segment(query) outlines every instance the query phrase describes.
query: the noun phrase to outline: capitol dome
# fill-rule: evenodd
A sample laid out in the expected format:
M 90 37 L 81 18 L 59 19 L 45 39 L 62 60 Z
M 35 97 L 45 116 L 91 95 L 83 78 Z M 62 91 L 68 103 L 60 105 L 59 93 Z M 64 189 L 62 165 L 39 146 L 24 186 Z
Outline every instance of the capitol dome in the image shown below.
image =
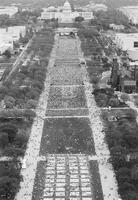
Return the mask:
M 69 2 L 67 1 L 66 1 L 63 6 L 63 12 L 72 12 L 71 6 Z

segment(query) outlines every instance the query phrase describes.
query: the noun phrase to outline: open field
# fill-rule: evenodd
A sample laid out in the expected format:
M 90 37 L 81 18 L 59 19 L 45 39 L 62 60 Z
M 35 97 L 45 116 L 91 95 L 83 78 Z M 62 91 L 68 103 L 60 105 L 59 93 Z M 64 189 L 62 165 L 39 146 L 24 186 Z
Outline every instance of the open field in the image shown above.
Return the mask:
M 77 154 L 75 153 L 91 154 L 95 154 L 95 150 L 92 135 L 91 129 L 89 125 L 89 120 L 84 118 L 80 119 L 74 118 L 66 119 L 63 118 L 59 119 L 49 119 L 45 120 L 45 122 L 43 130 L 43 134 L 41 142 L 41 146 L 40 155 L 45 155 L 48 153 L 52 154 L 54 153 L 59 154 L 72 153 Z
M 78 66 L 80 65 L 66 63 L 62 63 L 62 64 L 56 66 L 53 70 L 52 75 L 51 73 L 52 84 L 55 85 L 69 85 L 69 84 L 73 85 L 78 84 L 76 85 L 84 83 L 83 82 L 83 75 L 80 67 Z
M 96 161 L 91 161 L 89 162 L 90 166 L 90 171 L 92 178 L 93 191 L 94 197 L 95 200 L 104 200 L 103 195 L 101 183 L 99 172 L 98 166 L 98 162 Z
M 52 87 L 50 88 L 50 92 L 48 102 L 48 109 L 51 108 L 71 108 L 86 107 L 86 102 L 84 90 L 84 87 L 80 86 L 81 87 L 72 87 L 68 86 L 70 87 Z
M 43 193 L 45 181 L 45 176 L 46 162 L 42 161 L 40 161 L 39 163 L 38 161 L 37 167 L 35 179 L 33 192 L 32 196 L 32 200 L 41 200 L 43 196 Z

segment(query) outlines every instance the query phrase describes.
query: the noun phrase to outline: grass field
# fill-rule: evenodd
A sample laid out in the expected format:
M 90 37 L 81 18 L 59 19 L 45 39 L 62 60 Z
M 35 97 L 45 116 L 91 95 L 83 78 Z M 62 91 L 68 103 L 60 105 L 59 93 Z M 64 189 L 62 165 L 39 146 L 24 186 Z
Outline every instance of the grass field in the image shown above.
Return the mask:
M 63 87 L 51 87 L 48 102 L 48 109 L 53 108 L 74 108 L 83 107 L 87 107 L 86 104 L 86 100 L 85 96 L 84 87 L 80 86 L 80 87 Z
M 92 183 L 93 189 L 94 199 L 97 200 L 104 200 L 103 195 L 101 183 L 100 176 L 99 172 L 98 163 L 97 161 L 91 161 L 89 162 L 90 166 L 90 171 L 92 178 Z
M 53 85 L 81 85 L 83 82 L 83 75 L 80 67 L 75 64 L 72 63 L 72 64 L 61 63 L 60 65 L 55 67 L 52 72 L 52 78 L 51 76 L 52 81 L 51 79 Z
M 35 179 L 33 192 L 32 196 L 32 200 L 42 200 L 44 187 L 45 183 L 45 176 L 46 162 L 42 161 L 38 162 L 36 173 L 36 175 Z
M 89 125 L 89 120 L 84 118 L 79 119 L 75 118 L 69 118 L 63 119 L 65 118 L 61 118 L 59 119 L 49 119 L 45 120 L 42 139 L 41 142 L 40 155 L 46 155 L 47 153 L 54 154 L 68 154 L 72 153 L 76 154 L 80 153 L 87 154 L 95 154 L 94 141 L 93 143 L 92 133 L 91 129 Z

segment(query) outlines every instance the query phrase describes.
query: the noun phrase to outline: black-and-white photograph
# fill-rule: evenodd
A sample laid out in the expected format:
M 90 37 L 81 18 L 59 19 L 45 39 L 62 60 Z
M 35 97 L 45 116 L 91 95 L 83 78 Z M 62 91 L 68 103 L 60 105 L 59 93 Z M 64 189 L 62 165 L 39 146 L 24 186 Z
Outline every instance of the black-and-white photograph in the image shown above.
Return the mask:
M 138 0 L 0 0 L 0 200 L 138 200 Z

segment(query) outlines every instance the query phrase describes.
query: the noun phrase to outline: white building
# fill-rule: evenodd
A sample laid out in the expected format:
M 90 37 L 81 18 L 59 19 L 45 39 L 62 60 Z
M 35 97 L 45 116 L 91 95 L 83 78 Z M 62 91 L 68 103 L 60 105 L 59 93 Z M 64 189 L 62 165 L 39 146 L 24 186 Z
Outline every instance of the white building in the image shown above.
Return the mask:
M 111 24 L 108 26 L 114 30 L 118 31 L 119 30 L 123 30 L 125 28 L 124 25 Z
M 131 33 L 127 34 L 123 33 L 117 33 L 115 38 L 115 42 L 118 47 L 124 51 L 128 50 L 129 49 L 137 48 L 138 46 L 138 33 Z
M 4 15 L 5 14 L 9 15 L 9 17 L 11 17 L 17 13 L 18 12 L 18 8 L 14 6 L 0 6 L 0 15 Z
M 57 10 L 55 7 L 50 7 L 46 9 L 43 9 L 43 11 L 40 18 L 42 20 L 50 19 L 55 18 L 53 19 L 58 19 L 59 23 L 69 23 L 73 22 L 76 17 L 80 16 L 84 17 L 85 20 L 89 20 L 93 18 L 93 12 L 80 12 L 74 11 L 73 13 L 70 3 L 67 1 L 66 1 L 61 9 L 58 6 Z
M 0 51 L 1 55 L 5 50 L 9 49 L 10 50 L 14 49 L 13 48 L 13 42 L 18 41 L 22 35 L 23 38 L 26 34 L 26 27 L 24 26 L 12 26 L 14 27 L 0 28 Z
M 8 43 L 10 44 L 6 43 L 8 44 L 4 43 L 0 43 L 0 56 L 2 54 L 7 50 L 12 51 L 13 49 L 13 44 Z
M 127 51 L 128 55 L 131 60 L 138 60 L 138 33 L 133 33 L 127 34 L 121 33 L 117 33 L 115 38 L 115 42 L 118 48 L 119 48 L 124 51 Z
M 127 16 L 131 23 L 135 25 L 138 24 L 138 6 L 124 6 L 126 7 L 122 7 L 119 9 L 122 13 L 123 11 L 123 15 L 124 14 Z
M 108 9 L 106 5 L 102 4 L 96 4 L 92 2 L 93 3 L 91 3 L 87 6 L 89 7 L 91 11 L 95 11 L 95 12 L 103 10 L 101 11 L 107 11 L 107 9 Z
M 0 41 L 6 42 L 7 40 L 7 43 L 13 43 L 11 42 L 16 41 L 20 39 L 20 36 L 24 37 L 26 34 L 26 26 L 11 26 L 13 27 L 1 28 L 0 29 Z
M 8 27 L 8 31 L 7 29 L 8 34 L 12 35 L 14 41 L 19 40 L 21 35 L 23 38 L 26 34 L 26 26 L 11 26 L 13 27 Z

